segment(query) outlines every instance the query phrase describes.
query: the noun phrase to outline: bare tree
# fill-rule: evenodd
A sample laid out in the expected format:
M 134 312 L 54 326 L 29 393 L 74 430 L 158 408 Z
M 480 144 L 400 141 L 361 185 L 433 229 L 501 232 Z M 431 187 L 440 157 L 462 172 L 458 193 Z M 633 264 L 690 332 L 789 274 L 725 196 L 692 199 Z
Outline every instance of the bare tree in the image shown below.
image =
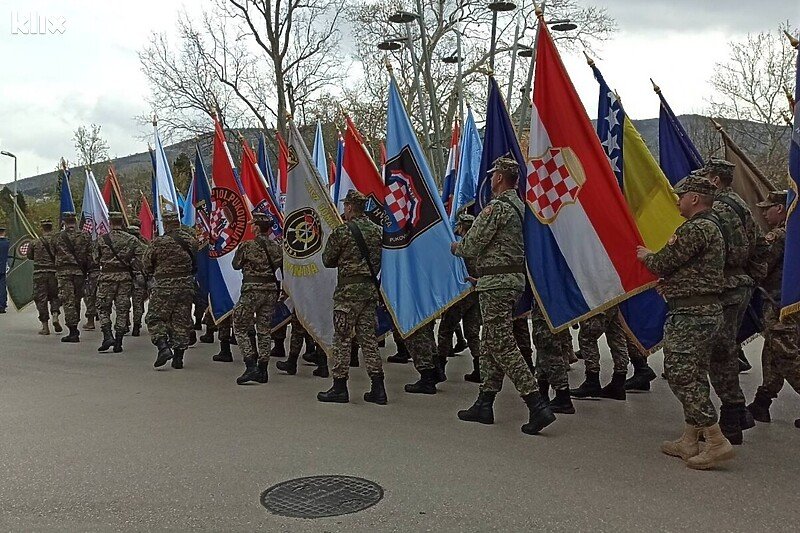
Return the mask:
M 745 39 L 729 43 L 730 55 L 726 62 L 717 63 L 710 82 L 716 93 L 710 100 L 710 112 L 713 116 L 736 120 L 725 125 L 729 134 L 752 158 L 755 164 L 768 176 L 784 175 L 787 163 L 788 153 L 787 147 L 790 136 L 790 128 L 786 127 L 781 114 L 788 109 L 783 87 L 790 87 L 793 81 L 795 52 L 783 34 L 784 29 L 795 35 L 798 30 L 789 28 L 788 22 L 782 24 L 777 31 L 748 34 Z
M 89 126 L 80 126 L 74 133 L 73 140 L 79 163 L 83 166 L 91 166 L 99 162 L 105 161 L 109 159 L 109 148 L 107 142 L 100 136 L 101 126 L 93 123 Z

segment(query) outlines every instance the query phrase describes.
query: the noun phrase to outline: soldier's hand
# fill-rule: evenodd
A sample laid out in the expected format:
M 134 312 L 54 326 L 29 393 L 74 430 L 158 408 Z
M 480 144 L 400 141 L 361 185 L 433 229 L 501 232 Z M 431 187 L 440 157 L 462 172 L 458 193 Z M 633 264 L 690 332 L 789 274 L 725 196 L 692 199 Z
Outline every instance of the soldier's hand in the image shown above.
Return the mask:
M 643 261 L 648 255 L 652 254 L 652 251 L 645 247 L 640 245 L 641 246 L 637 246 L 637 253 L 636 253 L 638 261 Z

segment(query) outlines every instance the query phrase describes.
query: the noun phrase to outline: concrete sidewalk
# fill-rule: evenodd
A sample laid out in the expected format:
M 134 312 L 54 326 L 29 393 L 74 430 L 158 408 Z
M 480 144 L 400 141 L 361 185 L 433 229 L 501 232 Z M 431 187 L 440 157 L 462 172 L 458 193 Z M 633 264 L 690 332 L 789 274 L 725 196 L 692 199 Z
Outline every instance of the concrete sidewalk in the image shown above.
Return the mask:
M 792 424 L 800 414 L 800 399 L 787 385 L 772 410 L 774 421 L 749 430 L 735 460 L 716 472 L 697 472 L 658 452 L 661 441 L 678 437 L 683 425 L 680 407 L 662 379 L 655 380 L 651 393 L 630 394 L 626 403 L 610 400 L 576 401 L 577 415 L 563 415 L 539 437 L 523 435 L 519 427 L 528 420 L 526 408 L 509 382 L 496 401 L 494 426 L 460 422 L 454 414 L 473 403 L 478 387 L 461 379 L 472 368 L 468 355 L 450 359 L 447 381 L 435 397 L 404 394 L 402 385 L 417 379 L 412 365 L 386 364 L 389 406 L 365 405 L 361 394 L 370 387 L 363 367 L 351 370 L 349 405 L 320 404 L 314 396 L 331 382 L 311 376 L 312 366 L 302 366 L 296 376 L 286 376 L 271 365 L 268 385 L 235 386 L 235 378 L 244 370 L 235 346 L 235 363 L 212 363 L 218 345 L 199 345 L 187 351 L 185 370 L 153 370 L 155 351 L 147 337 L 126 338 L 124 354 L 97 354 L 101 332 L 82 332 L 81 344 L 62 344 L 58 336 L 40 337 L 34 310 L 0 315 L 0 530 L 41 530 L 394 531 L 758 531 L 791 529 L 799 522 L 800 432 Z M 363 477 L 384 486 L 384 500 L 363 512 L 332 518 L 308 520 L 272 516 L 259 502 L 261 491 L 288 478 L 335 473 Z M 760 340 L 747 345 L 746 352 L 756 369 L 740 377 L 749 400 L 760 381 Z M 582 362 L 569 373 L 573 387 L 583 379 Z M 609 378 L 611 360 L 603 344 L 604 384 Z M 661 353 L 651 358 L 660 373 Z M 390 341 L 382 357 L 395 353 Z

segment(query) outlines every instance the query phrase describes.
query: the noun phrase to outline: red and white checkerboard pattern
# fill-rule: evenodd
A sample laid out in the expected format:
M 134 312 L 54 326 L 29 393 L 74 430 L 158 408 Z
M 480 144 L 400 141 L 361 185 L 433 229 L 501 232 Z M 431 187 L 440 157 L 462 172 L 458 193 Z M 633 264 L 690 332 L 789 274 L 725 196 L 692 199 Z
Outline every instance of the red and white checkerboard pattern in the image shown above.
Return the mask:
M 532 159 L 528 167 L 528 172 L 526 194 L 526 200 L 539 218 L 549 221 L 555 217 L 562 206 L 576 201 L 580 187 L 566 165 L 560 148 L 551 148 L 540 158 Z
M 387 188 L 388 192 L 385 201 L 397 223 L 402 227 L 406 224 L 411 214 L 412 205 L 411 201 L 406 192 L 407 189 L 398 182 L 394 181 L 389 184 Z
M 229 232 L 229 222 L 225 217 L 221 209 L 214 209 L 209 218 L 209 225 L 212 239 L 216 241 L 221 238 L 222 240 L 221 245 L 224 247 L 227 243 L 230 237 Z

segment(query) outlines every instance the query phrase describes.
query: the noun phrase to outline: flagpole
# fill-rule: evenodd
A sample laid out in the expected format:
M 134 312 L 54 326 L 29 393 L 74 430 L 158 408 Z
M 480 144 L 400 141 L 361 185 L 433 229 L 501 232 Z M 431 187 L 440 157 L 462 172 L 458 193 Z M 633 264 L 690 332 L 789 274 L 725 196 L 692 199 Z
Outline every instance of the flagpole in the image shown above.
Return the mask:
M 535 11 L 538 21 L 528 74 L 524 91 L 524 98 L 529 99 L 529 107 L 532 106 L 532 100 L 531 91 L 537 54 L 541 25 L 544 24 L 544 11 L 546 2 L 542 2 L 541 7 L 536 6 Z M 517 128 L 517 137 L 521 137 L 525 121 L 525 109 L 524 100 L 520 106 Z

